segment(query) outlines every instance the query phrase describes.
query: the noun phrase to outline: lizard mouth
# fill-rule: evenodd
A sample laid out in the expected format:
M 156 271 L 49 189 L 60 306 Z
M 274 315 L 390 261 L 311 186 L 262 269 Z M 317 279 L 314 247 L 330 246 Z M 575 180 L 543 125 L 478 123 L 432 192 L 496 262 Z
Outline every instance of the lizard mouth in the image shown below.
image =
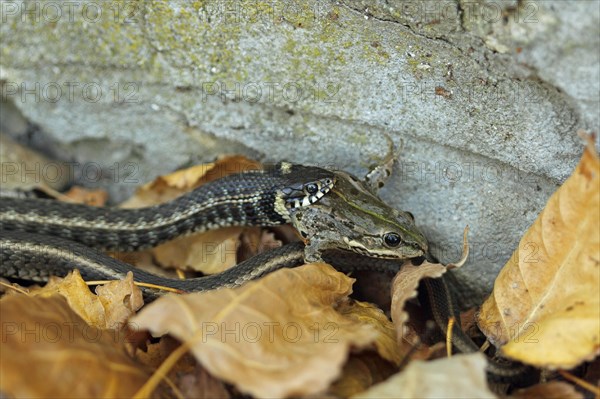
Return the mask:
M 354 252 L 365 256 L 383 259 L 403 259 L 416 257 L 421 256 L 425 253 L 421 248 L 417 247 L 411 248 L 413 251 L 410 253 L 403 252 L 402 256 L 398 253 L 389 250 L 379 251 L 374 250 L 370 250 L 356 243 L 348 243 L 350 250 Z

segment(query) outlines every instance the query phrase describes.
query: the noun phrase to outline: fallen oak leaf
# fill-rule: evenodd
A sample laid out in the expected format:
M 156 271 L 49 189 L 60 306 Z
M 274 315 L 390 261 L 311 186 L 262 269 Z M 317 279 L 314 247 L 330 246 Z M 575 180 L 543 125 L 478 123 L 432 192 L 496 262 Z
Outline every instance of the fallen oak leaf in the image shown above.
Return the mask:
M 484 355 L 480 353 L 463 354 L 431 361 L 412 361 L 405 370 L 376 385 L 365 391 L 351 397 L 354 398 L 373 399 L 388 398 L 412 398 L 416 399 L 454 397 L 493 398 L 497 397 L 488 389 L 485 371 L 487 362 Z
M 114 328 L 122 325 L 144 305 L 144 301 L 142 292 L 138 285 L 133 281 L 133 272 L 128 272 L 126 278 L 109 282 L 96 287 L 95 292 L 103 306 L 105 313 L 106 326 L 103 328 Z
M 13 190 L 26 191 L 30 191 L 37 190 L 48 194 L 53 197 L 63 188 L 70 183 L 72 175 L 72 165 L 53 159 L 47 157 L 38 152 L 19 144 L 3 131 L 0 131 L 0 164 L 5 165 L 2 169 L 2 189 L 9 191 Z M 7 114 L 3 111 L 3 119 L 5 119 Z
M 335 310 L 335 305 L 347 298 L 354 280 L 337 271 L 327 264 L 317 263 L 291 269 L 283 269 L 234 289 L 223 289 L 179 296 L 167 295 L 146 307 L 129 322 L 137 328 L 149 329 L 154 335 L 171 334 L 182 341 L 185 347 L 189 347 L 200 363 L 213 375 L 235 385 L 241 391 L 259 397 L 284 397 L 322 393 L 340 373 L 350 347 L 363 348 L 373 344 L 379 334 L 371 325 L 366 325 L 343 316 Z
M 164 382 L 171 387 L 173 395 L 178 398 L 225 398 L 229 397 L 228 393 L 222 381 L 217 379 L 206 372 L 191 354 L 178 358 L 176 363 L 166 376 L 164 376 Z M 181 346 L 179 342 L 174 338 L 167 336 L 161 338 L 159 342 L 149 344 L 143 352 L 141 348 L 136 348 L 135 357 L 139 362 L 153 369 L 159 369 L 164 362 L 168 359 L 173 352 L 178 350 Z
M 273 232 L 268 230 L 253 228 L 246 228 L 240 236 L 240 247 L 238 251 L 238 256 L 240 262 L 248 259 L 260 253 L 281 247 L 282 241 L 276 238 Z
M 598 275 L 600 263 L 600 163 L 592 139 L 588 137 L 588 144 L 580 161 L 573 173 L 548 201 L 545 208 L 522 238 L 519 245 L 496 279 L 492 295 L 484 302 L 478 317 L 478 325 L 491 342 L 498 346 L 505 345 L 500 349 L 505 356 L 536 366 L 550 368 L 571 368 L 586 360 L 592 359 L 600 353 L 600 280 Z
M 229 399 L 231 396 L 223 382 L 217 379 L 210 374 L 200 365 L 197 363 L 194 372 L 188 373 L 181 376 L 180 379 L 179 389 L 185 398 Z
M 2 338 L 0 345 L 0 391 L 10 397 L 131 397 L 148 378 L 149 374 L 128 355 L 122 337 L 116 331 L 99 329 L 89 325 L 71 309 L 64 297 L 57 295 L 46 297 L 32 297 L 24 295 L 11 295 L 0 300 L 0 323 L 3 327 Z

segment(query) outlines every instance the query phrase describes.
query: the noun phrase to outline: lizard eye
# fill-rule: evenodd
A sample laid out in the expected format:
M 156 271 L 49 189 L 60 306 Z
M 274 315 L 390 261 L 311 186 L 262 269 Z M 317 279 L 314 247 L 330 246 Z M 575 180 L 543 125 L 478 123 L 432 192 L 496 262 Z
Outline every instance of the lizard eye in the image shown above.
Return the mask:
M 319 188 L 317 184 L 314 183 L 310 183 L 305 185 L 305 189 L 307 193 L 312 195 L 316 194 L 319 190 Z
M 391 232 L 390 233 L 386 233 L 383 238 L 386 245 L 390 247 L 396 247 L 401 244 L 401 239 L 399 235 L 397 233 Z

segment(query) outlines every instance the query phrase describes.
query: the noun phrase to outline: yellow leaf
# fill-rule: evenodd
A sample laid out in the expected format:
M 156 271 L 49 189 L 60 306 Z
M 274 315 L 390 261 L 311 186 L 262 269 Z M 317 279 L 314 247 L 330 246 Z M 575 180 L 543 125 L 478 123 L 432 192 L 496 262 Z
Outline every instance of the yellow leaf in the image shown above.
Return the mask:
M 430 398 L 495 398 L 494 394 L 488 389 L 485 372 L 486 360 L 483 354 L 477 353 L 465 355 L 458 355 L 432 361 L 414 361 L 409 364 L 404 371 L 393 376 L 387 380 L 370 388 L 370 389 L 352 397 L 353 398 L 417 398 L 421 399 Z
M 103 330 L 89 325 L 70 308 L 64 297 L 56 295 L 48 297 L 31 297 L 24 295 L 11 295 L 0 300 L 0 325 L 2 325 L 2 340 L 0 344 L 0 391 L 9 397 L 76 397 L 131 397 L 145 382 L 149 376 L 144 370 L 128 356 L 122 339 L 112 330 Z
M 369 303 L 357 301 L 348 301 L 341 304 L 337 310 L 343 315 L 362 324 L 367 324 L 371 325 L 380 333 L 375 342 L 376 349 L 380 356 L 398 366 L 402 360 L 402 353 L 400 353 L 399 348 L 396 344 L 396 335 L 394 326 L 382 310 Z
M 505 345 L 501 351 L 507 356 L 536 366 L 552 368 L 571 368 L 597 355 L 600 349 L 600 163 L 591 139 L 580 162 L 573 173 L 548 201 L 545 208 L 522 238 L 518 247 L 497 278 L 492 295 L 484 303 L 478 318 L 478 324 L 490 341 L 497 345 Z
M 379 334 L 373 327 L 345 317 L 335 310 L 335 305 L 348 297 L 354 280 L 336 271 L 327 264 L 310 264 L 298 268 L 278 270 L 257 281 L 251 281 L 240 287 L 185 295 L 167 295 L 146 307 L 130 321 L 132 327 L 148 329 L 155 335 L 171 334 L 190 346 L 194 355 L 211 374 L 235 385 L 241 391 L 259 397 L 280 397 L 314 394 L 324 391 L 339 374 L 351 347 L 362 348 L 373 344 Z
M 118 328 L 136 311 L 144 305 L 141 291 L 133 282 L 133 276 L 130 272 L 124 280 L 111 282 L 97 288 L 98 295 L 93 294 L 81 276 L 78 270 L 74 270 L 64 278 L 52 278 L 45 287 L 31 290 L 30 296 L 48 297 L 58 294 L 64 296 L 73 310 L 90 325 L 100 328 Z
M 133 273 L 128 272 L 125 279 L 112 281 L 96 287 L 95 291 L 99 300 L 104 308 L 106 324 L 103 328 L 117 328 L 127 321 L 132 315 L 144 305 L 143 295 L 139 287 L 135 285 L 133 278 Z
M 210 231 L 203 233 L 179 238 L 156 247 L 151 250 L 156 261 L 163 266 L 174 267 L 183 270 L 189 269 L 202 272 L 206 274 L 216 274 L 228 269 L 237 263 L 237 252 L 239 244 L 239 238 L 244 228 L 240 227 L 229 227 Z
M 396 367 L 375 354 L 369 352 L 365 352 L 358 355 L 352 355 L 348 361 L 344 366 L 341 377 L 332 384 L 328 390 L 327 394 L 335 395 L 335 397 L 347 398 L 355 394 L 366 390 L 374 384 L 381 382 L 397 371 Z

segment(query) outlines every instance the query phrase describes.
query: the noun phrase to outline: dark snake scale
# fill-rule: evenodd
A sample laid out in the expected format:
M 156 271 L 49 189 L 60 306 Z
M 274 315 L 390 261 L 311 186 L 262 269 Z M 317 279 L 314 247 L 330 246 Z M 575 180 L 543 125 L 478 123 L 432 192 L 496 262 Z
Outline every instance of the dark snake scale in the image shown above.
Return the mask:
M 270 226 L 283 224 L 289 221 L 288 211 L 290 207 L 307 205 L 315 201 L 331 189 L 334 179 L 333 173 L 321 168 L 281 163 L 263 170 L 256 170 L 230 175 L 208 183 L 195 190 L 164 204 L 136 209 L 103 208 L 39 199 L 1 198 L 0 203 L 0 230 L 21 231 L 69 239 L 93 248 L 105 250 L 131 251 L 154 246 L 182 235 L 230 226 Z

